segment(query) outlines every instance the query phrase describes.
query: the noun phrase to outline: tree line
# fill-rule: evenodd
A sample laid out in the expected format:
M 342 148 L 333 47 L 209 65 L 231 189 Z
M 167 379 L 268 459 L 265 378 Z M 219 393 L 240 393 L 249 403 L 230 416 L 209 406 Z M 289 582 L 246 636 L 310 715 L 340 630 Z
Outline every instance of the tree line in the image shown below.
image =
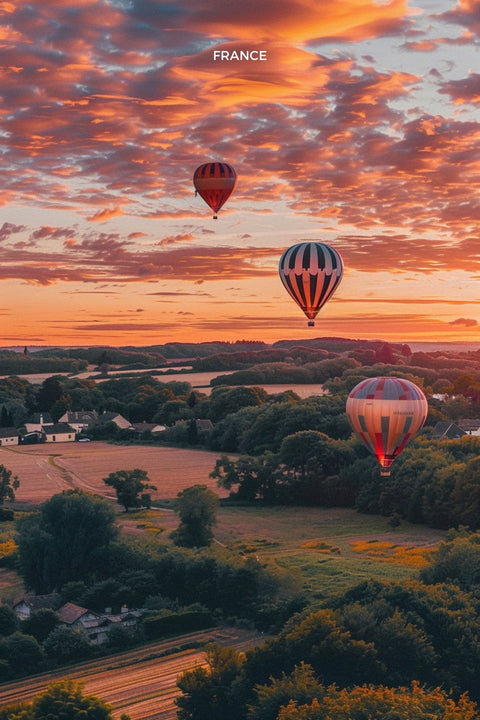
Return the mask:
M 367 717 L 371 720 L 383 720 L 388 717 L 415 720 L 422 718 L 478 718 L 480 655 L 478 639 L 480 603 L 478 562 L 480 535 L 461 530 L 450 534 L 418 579 L 406 583 L 365 581 L 314 610 L 309 606 L 289 619 L 278 636 L 244 654 L 212 644 L 208 649 L 208 667 L 185 672 L 177 682 L 183 694 L 177 699 L 179 720 L 199 720 L 206 717 L 216 720 L 226 716 L 238 720 L 359 720 Z
M 261 563 L 252 557 L 209 551 L 218 497 L 204 486 L 194 486 L 179 493 L 174 506 L 181 521 L 173 536 L 174 543 L 133 540 L 119 534 L 115 511 L 106 499 L 77 490 L 70 490 L 53 496 L 38 509 L 17 520 L 16 549 L 1 559 L 2 566 L 16 569 L 22 577 L 28 592 L 40 594 L 58 593 L 62 603 L 72 602 L 95 612 L 104 612 L 108 606 L 117 614 L 123 606 L 144 609 L 137 635 L 133 636 L 121 628 L 112 628 L 105 645 L 91 646 L 83 634 L 60 624 L 52 609 L 34 611 L 27 620 L 19 621 L 12 609 L 6 605 L 0 606 L 0 680 L 5 680 L 128 647 L 132 644 L 222 623 L 243 623 L 265 628 L 280 627 L 292 613 L 304 606 L 305 599 L 292 582 L 289 574 L 272 563 Z

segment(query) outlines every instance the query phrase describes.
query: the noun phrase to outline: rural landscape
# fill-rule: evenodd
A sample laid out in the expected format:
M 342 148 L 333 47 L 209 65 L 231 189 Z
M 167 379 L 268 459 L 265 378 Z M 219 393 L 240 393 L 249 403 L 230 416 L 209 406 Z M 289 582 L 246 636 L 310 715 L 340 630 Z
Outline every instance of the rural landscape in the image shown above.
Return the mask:
M 18 360 L 19 374 L 4 374 L 0 387 L 2 499 L 0 537 L 0 718 L 42 717 L 40 706 L 61 708 L 66 701 L 119 720 L 192 720 L 229 713 L 242 718 L 298 718 L 358 718 L 367 701 L 377 714 L 389 707 L 416 707 L 414 717 L 476 718 L 480 667 L 478 573 L 480 513 L 480 353 L 475 350 L 411 350 L 409 344 L 320 338 L 274 344 L 210 344 L 178 347 L 2 350 L 0 372 Z M 345 413 L 346 396 L 361 382 L 378 376 L 403 378 L 422 388 L 428 401 L 428 418 L 415 439 L 395 458 L 390 476 L 382 478 L 377 460 L 353 432 Z M 209 369 L 210 387 L 196 387 L 189 382 Z M 72 438 L 62 427 L 70 418 Z
M 480 720 L 480 70 L 480 0 L 0 0 L 0 720 Z

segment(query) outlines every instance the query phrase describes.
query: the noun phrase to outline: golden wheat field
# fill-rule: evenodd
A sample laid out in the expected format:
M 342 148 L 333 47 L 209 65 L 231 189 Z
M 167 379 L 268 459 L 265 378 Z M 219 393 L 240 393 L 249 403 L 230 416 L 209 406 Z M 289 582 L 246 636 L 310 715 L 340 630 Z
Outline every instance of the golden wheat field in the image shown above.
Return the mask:
M 234 628 L 221 628 L 200 632 L 157 643 L 111 657 L 79 664 L 68 669 L 43 674 L 13 682 L 2 684 L 0 688 L 0 708 L 21 701 L 28 701 L 45 690 L 50 683 L 67 678 L 83 683 L 84 694 L 98 696 L 114 708 L 113 715 L 117 720 L 123 712 L 128 714 L 132 720 L 174 720 L 176 716 L 175 698 L 180 692 L 176 684 L 177 677 L 186 670 L 206 663 L 206 656 L 202 649 L 180 649 L 183 644 L 193 641 L 201 647 L 209 641 L 230 646 L 243 651 L 266 639 L 256 632 Z
M 65 443 L 7 447 L 0 447 L 0 462 L 19 478 L 20 485 L 15 494 L 17 502 L 42 503 L 56 493 L 76 487 L 112 498 L 116 496 L 112 488 L 101 481 L 112 472 L 139 468 L 147 471 L 151 482 L 158 489 L 151 492 L 152 499 L 169 499 L 175 497 L 181 490 L 196 484 L 205 484 L 220 496 L 225 496 L 229 493 L 218 488 L 215 481 L 208 476 L 213 469 L 218 454 L 201 450 L 146 446 L 122 446 L 95 441 L 87 443 Z

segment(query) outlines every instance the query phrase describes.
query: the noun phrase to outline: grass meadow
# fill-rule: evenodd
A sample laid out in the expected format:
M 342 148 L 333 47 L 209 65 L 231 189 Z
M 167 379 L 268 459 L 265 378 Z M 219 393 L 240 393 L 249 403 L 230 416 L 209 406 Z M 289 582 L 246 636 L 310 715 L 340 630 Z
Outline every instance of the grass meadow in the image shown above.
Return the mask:
M 251 554 L 265 562 L 273 562 L 292 573 L 292 577 L 309 593 L 313 602 L 323 600 L 362 580 L 371 578 L 400 580 L 415 576 L 444 536 L 442 531 L 402 522 L 399 527 L 391 529 L 386 518 L 360 514 L 353 510 L 336 508 L 237 506 L 225 504 L 218 509 L 214 548 L 217 552 Z M 69 443 L 1 449 L 0 460 L 19 477 L 20 485 L 17 494 L 17 508 L 25 511 L 57 492 L 74 487 L 104 495 L 114 503 L 112 491 L 101 479 L 114 470 L 138 467 L 147 470 L 152 482 L 158 486 L 151 497 L 159 507 L 126 513 L 115 503 L 119 522 L 125 533 L 153 542 L 170 542 L 169 534 L 178 524 L 177 515 L 171 510 L 171 502 L 178 492 L 197 483 L 205 484 L 224 498 L 229 493 L 219 489 L 209 475 L 215 464 L 216 454 L 206 451 L 159 447 L 121 446 L 100 442 L 85 443 Z M 0 599 L 9 600 L 23 592 L 21 580 L 11 570 L 0 568 Z M 0 528 L 0 557 L 10 552 L 13 533 L 8 522 Z
M 314 603 L 344 590 L 360 581 L 372 578 L 401 580 L 417 576 L 420 568 L 427 564 L 431 553 L 446 536 L 443 531 L 403 522 L 395 530 L 389 526 L 387 518 L 360 514 L 353 510 L 340 508 L 223 506 L 218 509 L 214 549 L 221 553 L 252 555 L 264 562 L 273 562 L 292 573 L 297 583 L 301 583 Z M 160 508 L 119 514 L 119 521 L 126 533 L 139 535 L 167 543 L 169 534 L 177 525 L 177 516 L 171 510 Z

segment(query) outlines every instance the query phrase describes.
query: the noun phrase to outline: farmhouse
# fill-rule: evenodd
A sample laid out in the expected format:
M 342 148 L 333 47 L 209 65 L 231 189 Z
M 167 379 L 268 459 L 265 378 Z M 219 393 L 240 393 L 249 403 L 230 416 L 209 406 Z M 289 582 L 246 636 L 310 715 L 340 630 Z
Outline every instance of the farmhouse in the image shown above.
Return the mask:
M 120 429 L 127 429 L 132 427 L 130 422 L 119 413 L 112 411 L 104 411 L 98 418 L 98 423 L 105 423 L 112 422 L 117 425 Z
M 17 445 L 19 441 L 19 435 L 17 430 L 13 427 L 8 427 L 6 428 L 0 428 L 0 446 L 13 445 Z
M 68 602 L 58 609 L 56 614 L 62 624 L 73 629 L 78 630 L 84 633 L 92 644 L 101 644 L 107 640 L 109 632 L 113 626 L 120 626 L 125 628 L 130 631 L 136 630 L 138 623 L 138 618 L 142 611 L 130 611 L 124 606 L 120 614 L 113 614 L 109 612 L 101 613 L 94 612 L 73 603 Z
M 88 411 L 66 411 L 59 419 L 59 423 L 66 423 L 72 427 L 75 431 L 77 433 L 87 429 L 90 425 L 98 420 L 98 413 L 94 410 L 90 410 Z
M 155 423 L 148 423 L 144 421 L 140 423 L 132 423 L 131 427 L 135 432 L 136 436 L 139 437 L 143 432 L 148 431 L 153 434 L 165 431 L 167 426 L 161 424 Z
M 457 439 L 467 434 L 465 431 L 456 424 L 450 421 L 439 421 L 433 429 L 432 434 L 432 438 L 438 439 L 449 440 Z
M 48 412 L 42 413 L 36 413 L 30 416 L 25 424 L 25 429 L 27 434 L 33 432 L 42 432 L 42 429 L 45 424 L 53 424 L 53 420 Z
M 56 423 L 51 425 L 43 425 L 42 430 L 45 435 L 47 443 L 52 442 L 73 442 L 75 439 L 75 431 L 71 426 L 65 423 Z
M 14 602 L 12 608 L 17 617 L 21 620 L 29 618 L 31 613 L 43 609 L 57 610 L 61 605 L 61 596 L 55 592 L 47 595 L 23 595 Z
M 32 613 L 45 609 L 50 609 L 54 611 L 59 621 L 63 625 L 82 632 L 92 644 L 101 644 L 106 641 L 112 627 L 117 626 L 126 628 L 129 632 L 134 632 L 138 626 L 138 619 L 143 612 L 139 610 L 130 610 L 124 605 L 120 613 L 114 614 L 108 609 L 103 613 L 98 613 L 70 602 L 62 605 L 61 596 L 56 593 L 47 595 L 23 595 L 13 604 L 12 609 L 20 620 L 28 619 Z
M 469 435 L 476 436 L 480 436 L 480 419 L 476 418 L 467 418 L 458 420 L 457 424 L 463 431 Z

